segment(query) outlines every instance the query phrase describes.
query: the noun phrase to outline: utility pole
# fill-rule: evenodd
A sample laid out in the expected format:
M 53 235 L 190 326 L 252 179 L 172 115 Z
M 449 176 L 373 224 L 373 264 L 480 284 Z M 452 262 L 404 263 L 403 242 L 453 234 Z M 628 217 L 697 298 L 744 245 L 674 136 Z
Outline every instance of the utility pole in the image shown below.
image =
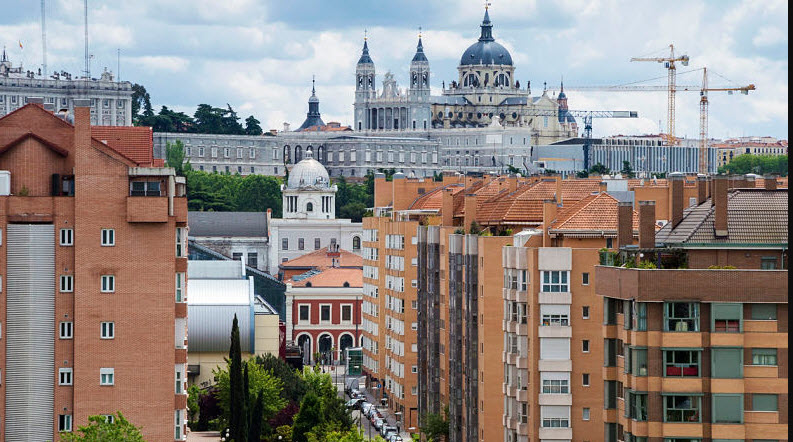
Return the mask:
M 85 51 L 84 55 L 85 59 L 85 74 L 86 78 L 90 80 L 90 58 L 89 51 L 88 28 L 88 0 L 84 0 L 84 39 Z
M 42 69 L 43 77 L 47 78 L 47 61 L 46 38 L 46 31 L 45 8 L 45 0 L 41 0 L 41 16 L 42 38 Z

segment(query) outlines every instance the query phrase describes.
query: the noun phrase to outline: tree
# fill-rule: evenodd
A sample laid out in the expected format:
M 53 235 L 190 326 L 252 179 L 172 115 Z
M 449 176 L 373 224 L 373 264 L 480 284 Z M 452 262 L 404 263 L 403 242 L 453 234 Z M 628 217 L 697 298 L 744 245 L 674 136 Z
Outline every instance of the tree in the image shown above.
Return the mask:
M 294 423 L 292 427 L 292 440 L 295 442 L 307 442 L 306 433 L 310 432 L 318 423 L 322 422 L 321 403 L 317 395 L 312 390 L 304 396 L 300 406 L 300 410 L 294 419 Z
M 244 391 L 239 330 L 238 321 L 235 313 L 233 321 L 231 335 L 231 343 L 228 360 L 229 383 L 228 387 L 229 395 L 229 399 L 224 408 L 227 412 L 230 432 L 230 439 L 236 442 L 244 442 L 247 438 L 247 434 L 245 422 L 247 421 L 246 410 L 245 404 L 247 399 L 247 392 Z M 216 377 L 222 393 L 224 389 L 217 373 Z M 222 398 L 220 403 L 224 404 Z
M 620 172 L 623 176 L 628 178 L 632 178 L 636 175 L 635 174 L 633 170 L 629 161 L 625 160 L 623 162 L 623 166 Z
M 188 406 L 188 422 L 194 422 L 196 417 L 199 412 L 199 399 L 201 394 L 201 390 L 196 384 L 189 386 L 188 390 L 187 408 Z
M 274 216 L 280 216 L 282 208 L 282 200 L 280 188 L 280 180 L 274 177 L 254 174 L 233 179 L 238 182 L 233 197 L 235 211 L 244 211 L 263 212 L 270 208 L 273 210 Z
M 245 121 L 246 124 L 245 129 L 245 134 L 250 135 L 262 135 L 263 131 L 260 125 L 260 121 L 256 119 L 252 114 Z
M 77 432 L 69 433 L 60 433 L 60 437 L 62 441 L 71 442 L 146 442 L 140 433 L 140 429 L 128 421 L 120 411 L 112 417 L 112 423 L 106 416 L 95 415 L 88 418 L 89 424 L 78 428 Z
M 589 176 L 589 172 L 585 170 L 581 170 L 576 173 L 576 177 L 579 178 L 588 178 Z
M 150 99 L 150 96 L 143 85 L 142 85 L 136 83 L 132 85 L 131 112 L 133 124 L 138 125 L 139 114 L 142 108 L 144 117 L 150 117 L 154 115 Z
M 507 172 L 510 174 L 517 174 L 521 173 L 521 170 L 511 165 L 507 165 Z
M 591 167 L 589 171 L 591 174 L 600 175 L 605 175 L 610 173 L 610 169 L 602 164 L 603 163 L 597 163 Z
M 260 391 L 256 396 L 256 399 L 250 414 L 250 420 L 248 424 L 249 431 L 248 434 L 248 441 L 253 442 L 258 442 L 261 438 L 264 415 L 264 406 L 263 402 L 264 398 L 264 392 Z
M 421 431 L 426 435 L 429 440 L 436 441 L 448 438 L 449 430 L 448 416 L 449 410 L 448 405 L 443 410 L 443 416 L 435 413 L 429 413 L 425 415 L 423 421 L 426 423 L 420 427 Z
M 788 175 L 788 155 L 763 155 L 743 154 L 732 159 L 729 163 L 719 167 L 718 172 L 726 174 L 746 174 L 750 173 L 759 174 L 764 174 L 775 173 L 784 176 Z
M 185 155 L 184 146 L 181 140 L 177 139 L 174 143 L 166 142 L 166 166 L 174 168 L 177 175 L 184 176 L 184 171 L 192 169 L 189 160 L 185 161 Z
M 306 392 L 308 387 L 300 372 L 283 360 L 271 354 L 267 354 L 263 356 L 256 356 L 255 361 L 261 368 L 269 372 L 282 382 L 282 386 L 281 397 L 288 401 L 299 404 Z

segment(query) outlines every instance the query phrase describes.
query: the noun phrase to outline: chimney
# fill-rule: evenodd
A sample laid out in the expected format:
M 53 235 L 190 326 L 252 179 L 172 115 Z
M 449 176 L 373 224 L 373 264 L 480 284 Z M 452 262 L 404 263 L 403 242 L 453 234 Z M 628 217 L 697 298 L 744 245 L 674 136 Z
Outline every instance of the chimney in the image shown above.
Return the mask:
M 655 248 L 655 201 L 639 201 L 639 248 L 644 249 Z
M 703 174 L 697 174 L 697 205 L 701 204 L 706 201 L 707 197 L 708 190 L 707 186 L 708 186 L 707 176 Z
M 508 176 L 506 177 L 508 188 L 508 192 L 511 193 L 517 190 L 518 185 L 517 181 L 517 177 L 512 176 Z
M 464 197 L 464 223 L 463 227 L 467 233 L 470 231 L 471 224 L 476 220 L 477 212 L 477 198 L 475 194 L 466 194 Z
M 603 181 L 600 181 L 598 185 L 599 191 L 599 193 L 602 193 L 607 192 L 607 182 Z
M 683 174 L 679 172 L 675 172 L 670 174 L 668 179 L 671 193 L 670 197 L 671 215 L 670 221 L 673 229 L 682 220 L 684 204 L 684 180 L 685 178 Z
M 549 229 L 551 224 L 556 218 L 558 206 L 555 199 L 549 199 L 543 201 L 543 247 L 551 247 L 549 233 Z
M 744 177 L 744 184 L 743 188 L 755 188 L 755 183 L 756 175 L 752 174 L 746 174 Z
M 729 179 L 727 176 L 719 175 L 714 177 L 714 194 L 713 199 L 715 207 L 715 225 L 714 223 L 715 236 L 720 237 L 728 237 L 728 193 Z
M 286 122 L 284 122 L 283 125 L 283 132 L 289 132 L 290 130 L 290 124 Z
M 442 203 L 441 207 L 442 225 L 445 226 L 453 226 L 453 197 L 452 188 L 442 189 Z
M 74 124 L 75 130 L 74 141 L 76 153 L 76 158 L 80 158 L 81 154 L 86 155 L 91 144 L 91 127 L 90 123 L 91 99 L 73 99 L 74 115 Z
M 764 188 L 767 190 L 776 190 L 777 186 L 776 175 L 771 174 L 769 175 L 765 175 L 764 178 Z
M 624 246 L 631 245 L 633 242 L 633 207 L 632 202 L 628 201 L 618 201 L 617 226 L 617 247 L 618 249 Z
M 555 192 L 555 196 L 557 203 L 559 207 L 563 207 L 562 188 L 562 178 L 561 176 L 557 176 L 555 186 L 556 184 Z

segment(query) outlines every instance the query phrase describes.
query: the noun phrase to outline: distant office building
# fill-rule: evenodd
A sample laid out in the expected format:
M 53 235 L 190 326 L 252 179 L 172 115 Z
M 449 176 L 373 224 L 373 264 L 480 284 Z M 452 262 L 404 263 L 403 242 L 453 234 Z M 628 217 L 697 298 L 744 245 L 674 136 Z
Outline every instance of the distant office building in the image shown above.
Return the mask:
M 189 261 L 187 290 L 188 318 L 187 327 L 191 340 L 188 349 L 188 383 L 204 387 L 214 384 L 213 369 L 225 368 L 229 350 L 229 338 L 234 317 L 236 314 L 240 331 L 240 344 L 243 358 L 267 354 L 278 355 L 280 345 L 278 312 L 262 298 L 254 294 L 254 277 L 246 276 L 244 264 L 237 261 L 210 261 Z
M 147 440 L 186 440 L 187 307 L 185 300 L 187 261 L 187 208 L 185 180 L 151 156 L 151 143 L 139 150 L 135 141 L 140 134 L 131 128 L 104 128 L 100 135 L 91 124 L 91 103 L 88 99 L 75 100 L 73 125 L 44 108 L 43 99 L 30 97 L 28 103 L 0 119 L 0 239 L 2 290 L 2 334 L 0 406 L 2 440 L 60 440 L 59 432 L 71 432 L 88 423 L 88 416 L 122 413 L 141 430 Z
M 0 62 L 0 117 L 9 113 L 25 105 L 30 97 L 43 97 L 45 108 L 55 112 L 63 112 L 73 115 L 75 110 L 74 99 L 89 99 L 91 112 L 90 117 L 92 126 L 132 126 L 132 83 L 115 80 L 112 72 L 105 70 L 98 79 L 81 77 L 72 78 L 71 74 L 64 72 L 54 72 L 48 77 L 43 76 L 40 69 L 36 72 L 24 70 L 21 65 L 14 68 L 4 49 Z
M 741 137 L 724 140 L 723 142 L 712 145 L 718 152 L 718 166 L 722 166 L 728 163 L 734 158 L 743 154 L 766 155 L 788 155 L 788 144 L 787 140 L 781 140 L 771 137 Z

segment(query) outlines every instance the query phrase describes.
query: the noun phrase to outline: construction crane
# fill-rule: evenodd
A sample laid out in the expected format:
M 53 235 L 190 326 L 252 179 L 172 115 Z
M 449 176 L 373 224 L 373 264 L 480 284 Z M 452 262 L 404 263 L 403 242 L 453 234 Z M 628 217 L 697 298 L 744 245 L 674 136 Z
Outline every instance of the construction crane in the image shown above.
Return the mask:
M 634 111 L 601 111 L 565 110 L 568 114 L 574 117 L 578 117 L 583 118 L 584 126 L 584 143 L 583 147 L 584 169 L 589 171 L 590 165 L 590 158 L 592 131 L 592 122 L 593 118 L 638 118 L 638 112 Z M 549 116 L 558 117 L 559 110 L 548 110 L 535 109 L 527 111 L 527 115 L 536 116 Z
M 668 70 L 668 131 L 669 141 L 671 145 L 676 145 L 677 141 L 675 135 L 675 104 L 676 82 L 676 69 L 675 62 L 680 61 L 684 67 L 689 65 L 689 58 L 687 55 L 675 56 L 674 49 L 674 44 L 669 44 L 670 52 L 669 57 L 634 57 L 629 61 L 646 61 L 664 63 L 664 67 Z

